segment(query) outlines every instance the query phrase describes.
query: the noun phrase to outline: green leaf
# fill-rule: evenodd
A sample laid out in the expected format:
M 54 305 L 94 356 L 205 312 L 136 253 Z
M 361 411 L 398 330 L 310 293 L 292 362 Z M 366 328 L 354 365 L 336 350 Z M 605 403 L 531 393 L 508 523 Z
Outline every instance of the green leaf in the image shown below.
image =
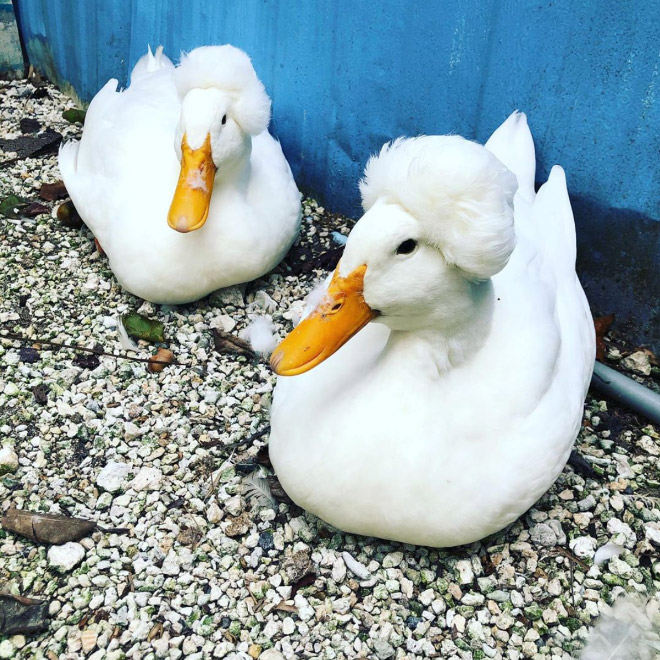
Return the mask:
M 0 215 L 9 218 L 13 218 L 15 219 L 21 217 L 21 210 L 26 207 L 28 203 L 28 200 L 12 194 L 4 198 L 0 199 Z
M 62 112 L 62 117 L 66 120 L 71 123 L 78 123 L 83 124 L 85 119 L 86 114 L 86 110 L 76 109 L 69 109 Z
M 164 342 L 164 325 L 159 321 L 150 319 L 135 312 L 131 312 L 126 314 L 122 315 L 121 319 L 127 332 L 130 336 L 152 342 Z

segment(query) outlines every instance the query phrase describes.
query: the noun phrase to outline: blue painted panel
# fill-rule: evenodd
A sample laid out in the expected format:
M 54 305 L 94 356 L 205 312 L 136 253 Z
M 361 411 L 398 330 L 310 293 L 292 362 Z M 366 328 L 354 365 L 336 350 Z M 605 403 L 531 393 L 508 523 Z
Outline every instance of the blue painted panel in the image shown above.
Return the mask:
M 565 165 L 573 194 L 595 198 L 606 207 L 635 209 L 654 218 L 660 218 L 660 167 L 658 163 L 660 107 L 656 101 L 660 79 L 660 0 L 594 0 L 590 2 L 509 0 L 418 1 L 403 4 L 398 0 L 309 0 L 305 2 L 173 0 L 166 2 L 143 0 L 73 3 L 68 0 L 17 0 L 29 59 L 60 83 L 67 83 L 87 101 L 110 76 L 126 83 L 130 69 L 148 45 L 164 44 L 170 57 L 201 44 L 231 42 L 249 52 L 274 101 L 273 130 L 280 137 L 300 184 L 342 211 L 355 211 L 358 203 L 356 183 L 368 155 L 389 138 L 402 134 L 456 132 L 482 141 L 514 107 L 526 110 L 536 137 L 541 177 L 557 162 Z
M 60 0 L 15 0 L 30 62 L 86 101 L 112 76 L 125 85 L 131 68 L 147 47 L 162 44 L 174 60 L 180 51 L 211 43 L 232 43 L 248 51 L 273 100 L 272 130 L 280 139 L 300 187 L 320 197 L 332 209 L 359 215 L 358 181 L 367 158 L 387 140 L 405 134 L 454 132 L 482 141 L 515 108 L 526 111 L 536 140 L 539 179 L 544 179 L 554 163 L 563 164 L 575 202 L 582 270 L 594 308 L 636 319 L 660 347 L 660 279 L 655 276 L 660 265 L 660 103 L 660 0 L 407 0 L 309 0 L 294 2 L 271 0 L 100 0 L 91 3 Z
M 7 79 L 22 78 L 24 75 L 24 62 L 20 42 L 19 35 L 11 0 L 0 0 L 0 78 Z

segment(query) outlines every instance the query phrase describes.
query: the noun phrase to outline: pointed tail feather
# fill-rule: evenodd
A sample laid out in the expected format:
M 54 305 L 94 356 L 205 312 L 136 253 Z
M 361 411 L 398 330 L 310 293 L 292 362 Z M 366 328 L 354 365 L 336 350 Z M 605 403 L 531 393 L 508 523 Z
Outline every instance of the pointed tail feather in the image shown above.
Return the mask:
M 566 275 L 575 276 L 576 249 L 576 240 L 574 219 L 566 184 L 565 170 L 556 164 L 552 169 L 548 180 L 538 191 L 534 204 L 534 214 L 540 235 L 540 249 L 547 257 L 550 263 L 555 264 L 555 271 L 557 275 Z
M 492 153 L 511 171 L 516 175 L 518 182 L 518 193 L 530 203 L 535 199 L 534 186 L 536 166 L 534 145 L 531 133 L 528 126 L 526 115 L 515 110 L 496 130 L 485 144 L 486 148 Z
M 170 59 L 163 53 L 163 46 L 159 45 L 154 55 L 152 52 L 150 46 L 148 46 L 148 52 L 139 59 L 132 71 L 130 81 L 131 85 L 148 75 L 163 68 L 174 69 L 174 66 Z

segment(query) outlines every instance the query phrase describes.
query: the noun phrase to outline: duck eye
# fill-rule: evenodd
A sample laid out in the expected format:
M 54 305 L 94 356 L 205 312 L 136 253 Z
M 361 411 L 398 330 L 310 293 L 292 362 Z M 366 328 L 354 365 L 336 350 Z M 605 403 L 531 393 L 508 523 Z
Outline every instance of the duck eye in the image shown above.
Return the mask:
M 409 254 L 413 252 L 417 246 L 417 242 L 413 239 L 407 239 L 398 246 L 396 250 L 396 254 L 405 255 Z
M 227 114 L 223 115 L 221 122 L 223 126 L 224 124 L 225 126 L 227 119 Z

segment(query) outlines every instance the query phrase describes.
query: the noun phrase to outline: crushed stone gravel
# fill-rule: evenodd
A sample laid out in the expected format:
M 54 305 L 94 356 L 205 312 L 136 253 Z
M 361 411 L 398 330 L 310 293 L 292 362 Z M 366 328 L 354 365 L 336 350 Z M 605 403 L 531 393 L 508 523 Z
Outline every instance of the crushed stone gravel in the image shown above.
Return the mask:
M 577 657 L 595 621 L 623 593 L 639 595 L 648 617 L 658 623 L 660 603 L 660 436 L 656 427 L 610 403 L 590 395 L 576 447 L 592 470 L 587 474 L 567 466 L 556 483 L 528 513 L 502 532 L 469 546 L 440 551 L 340 533 L 280 496 L 274 504 L 248 494 L 244 481 L 250 473 L 269 476 L 266 428 L 274 378 L 264 358 L 216 353 L 211 332 L 215 328 L 238 335 L 258 316 L 268 316 L 280 338 L 290 329 L 306 295 L 337 261 L 339 237 L 347 235 L 354 221 L 328 213 L 313 200 L 304 199 L 302 236 L 282 265 L 253 284 L 221 290 L 196 303 L 178 307 L 154 306 L 121 290 L 86 228 L 66 228 L 56 219 L 57 202 L 45 202 L 49 212 L 30 218 L 0 218 L 0 331 L 21 334 L 26 342 L 0 341 L 0 514 L 11 507 L 91 518 L 106 528 L 129 528 L 127 534 L 97 532 L 78 543 L 51 549 L 0 529 L 0 590 L 47 600 L 51 619 L 46 633 L 0 637 L 0 658 L 199 659 L 495 658 L 544 660 Z M 79 360 L 75 351 L 45 345 L 45 340 L 123 353 L 116 318 L 130 310 L 161 320 L 177 363 L 151 374 L 145 364 L 97 354 Z M 6 140 L 21 136 L 20 120 L 31 119 L 72 139 L 82 130 L 61 118 L 72 102 L 50 86 L 36 99 L 32 85 L 19 80 L 3 87 L 0 132 Z M 0 168 L 0 198 L 13 193 L 35 202 L 41 185 L 60 179 L 54 155 L 17 160 Z M 610 342 L 608 357 L 657 387 L 658 371 L 646 358 Z M 153 355 L 155 346 L 138 341 L 139 358 Z

